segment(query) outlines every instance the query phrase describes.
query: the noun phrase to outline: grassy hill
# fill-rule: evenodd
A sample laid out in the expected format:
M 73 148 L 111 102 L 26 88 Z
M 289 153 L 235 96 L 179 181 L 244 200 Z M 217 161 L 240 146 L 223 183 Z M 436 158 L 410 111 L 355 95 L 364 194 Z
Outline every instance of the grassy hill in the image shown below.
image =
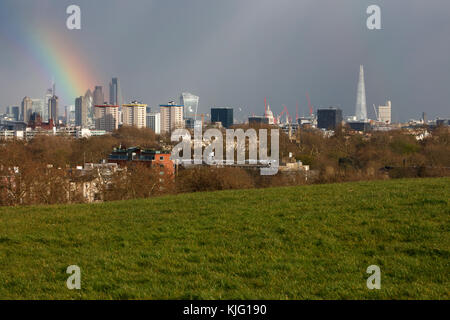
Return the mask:
M 311 186 L 188 194 L 150 199 L 102 204 L 6 208 L 0 208 L 0 299 L 242 299 L 345 299 L 364 298 L 429 299 L 434 298 L 449 299 L 450 208 L 449 204 L 450 178 L 366 182 Z M 68 290 L 66 286 L 66 267 L 77 264 L 82 270 L 82 290 Z M 366 268 L 373 264 L 381 267 L 381 290 L 368 290 L 366 286 Z

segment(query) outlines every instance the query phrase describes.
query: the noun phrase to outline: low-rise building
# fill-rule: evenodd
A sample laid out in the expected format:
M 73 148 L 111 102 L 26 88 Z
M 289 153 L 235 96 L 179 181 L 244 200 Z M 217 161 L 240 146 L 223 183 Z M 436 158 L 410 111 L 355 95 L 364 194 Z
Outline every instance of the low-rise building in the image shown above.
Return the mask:
M 108 163 L 116 163 L 120 166 L 127 166 L 133 164 L 142 164 L 146 165 L 150 167 L 157 167 L 164 168 L 166 172 L 170 175 L 174 175 L 175 169 L 174 162 L 170 158 L 172 154 L 168 151 L 162 151 L 143 149 L 139 147 L 134 147 L 126 149 L 116 148 L 108 157 Z

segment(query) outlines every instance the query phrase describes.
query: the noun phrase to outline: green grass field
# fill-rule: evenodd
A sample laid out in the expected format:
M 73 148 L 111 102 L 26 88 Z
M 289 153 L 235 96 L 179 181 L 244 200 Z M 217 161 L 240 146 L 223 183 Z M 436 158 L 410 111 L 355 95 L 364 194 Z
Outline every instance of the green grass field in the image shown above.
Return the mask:
M 450 248 L 449 213 L 450 178 L 382 181 L 189 194 L 150 199 L 90 205 L 80 205 L 0 208 L 0 299 L 392 299 L 449 299 L 449 254 Z M 66 267 L 78 264 L 82 273 L 82 290 L 68 290 L 66 286 Z M 381 290 L 368 290 L 366 268 L 373 264 L 381 267 Z

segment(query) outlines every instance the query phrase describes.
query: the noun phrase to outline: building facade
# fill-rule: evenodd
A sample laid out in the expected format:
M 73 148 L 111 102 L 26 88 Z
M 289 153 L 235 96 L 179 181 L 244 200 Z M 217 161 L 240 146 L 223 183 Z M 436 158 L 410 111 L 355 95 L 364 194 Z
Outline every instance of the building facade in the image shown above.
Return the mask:
M 139 128 L 146 128 L 146 109 L 147 105 L 133 101 L 132 103 L 123 105 L 122 108 L 123 125 L 129 126 L 133 126 Z
M 76 98 L 75 103 L 75 125 L 84 128 L 88 128 L 92 129 L 95 128 L 94 112 L 93 97 L 92 93 L 89 89 L 85 95 L 80 97 Z
M 170 134 L 174 129 L 184 128 L 183 105 L 177 105 L 170 103 L 166 105 L 160 105 L 161 129 L 161 133 L 166 133 Z
M 50 117 L 49 111 L 50 109 L 50 104 L 49 106 L 50 100 L 55 95 L 54 92 L 53 85 L 52 88 L 47 89 L 44 99 L 44 111 L 42 115 L 41 113 L 41 117 L 42 121 L 46 122 L 49 121 Z
M 118 129 L 119 121 L 119 106 L 113 105 L 95 105 L 95 130 L 104 130 L 107 132 L 112 132 Z
M 87 107 L 86 105 L 84 96 L 81 96 L 75 99 L 75 125 L 84 128 L 86 128 L 87 122 Z
M 361 121 L 366 121 L 367 119 L 366 95 L 365 86 L 364 72 L 364 68 L 362 64 L 360 67 L 359 80 L 358 79 L 357 93 L 357 97 L 355 111 L 356 120 Z
M 59 100 L 57 96 L 53 96 L 49 101 L 48 103 L 48 107 L 49 121 L 52 120 L 54 125 L 56 125 L 58 122 L 58 106 Z
M 159 113 L 155 113 L 149 112 L 151 113 L 147 113 L 146 118 L 146 127 L 152 129 L 156 134 L 160 134 L 161 132 L 161 114 Z
M 163 151 L 149 150 L 144 149 L 137 147 L 134 147 L 126 149 L 115 149 L 108 157 L 108 163 L 117 163 L 119 166 L 124 167 L 135 164 L 143 164 L 152 167 L 160 168 L 163 175 L 167 174 L 173 176 L 175 169 L 174 162 L 170 158 L 172 153 Z
M 391 110 L 392 112 L 391 105 L 391 101 L 387 101 L 387 102 L 386 106 L 379 106 L 378 111 L 378 121 L 388 124 L 390 124 L 392 120 L 391 117 Z
M 317 127 L 321 129 L 331 130 L 335 130 L 338 125 L 342 124 L 343 117 L 342 114 L 342 110 L 337 108 L 330 108 L 328 109 L 318 109 L 317 114 Z
M 26 123 L 30 120 L 30 118 L 32 111 L 32 99 L 28 97 L 26 97 L 22 100 L 21 109 L 20 120 Z
M 20 117 L 20 110 L 19 106 L 12 106 L 10 110 L 12 117 L 14 120 L 15 121 L 19 121 Z
M 109 103 L 112 105 L 119 105 L 119 107 L 122 103 L 121 91 L 119 82 L 118 78 L 112 78 L 112 80 L 109 85 L 110 91 L 110 99 Z
M 93 95 L 93 102 L 94 106 L 101 105 L 103 105 L 105 102 L 103 90 L 102 86 L 96 86 Z
M 211 122 L 213 123 L 217 122 L 221 122 L 223 127 L 228 128 L 230 128 L 233 124 L 233 109 L 231 108 L 211 108 Z
M 38 115 L 42 122 L 43 116 L 47 113 L 48 115 L 48 105 L 45 104 L 45 100 L 43 99 L 38 99 L 40 98 L 37 99 L 31 99 L 32 103 L 32 109 L 29 119 L 31 118 L 31 115 L 35 114 L 34 115 L 36 118 Z
M 269 119 L 267 117 L 261 116 L 252 116 L 248 118 L 248 121 L 250 125 L 256 125 L 269 124 Z
M 180 97 L 180 105 L 184 106 L 184 110 L 183 114 L 184 118 L 194 118 L 198 111 L 199 99 L 199 97 L 195 95 L 188 92 L 183 92 Z

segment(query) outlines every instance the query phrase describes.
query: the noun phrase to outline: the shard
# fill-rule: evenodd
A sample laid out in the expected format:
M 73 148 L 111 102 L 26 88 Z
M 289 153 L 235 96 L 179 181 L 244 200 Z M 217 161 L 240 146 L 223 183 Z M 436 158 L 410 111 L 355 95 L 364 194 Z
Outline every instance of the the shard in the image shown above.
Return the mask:
M 364 74 L 364 69 L 362 64 L 360 67 L 359 79 L 358 84 L 357 95 L 356 108 L 355 115 L 357 120 L 360 121 L 366 121 L 367 119 L 366 97 L 365 87 Z

